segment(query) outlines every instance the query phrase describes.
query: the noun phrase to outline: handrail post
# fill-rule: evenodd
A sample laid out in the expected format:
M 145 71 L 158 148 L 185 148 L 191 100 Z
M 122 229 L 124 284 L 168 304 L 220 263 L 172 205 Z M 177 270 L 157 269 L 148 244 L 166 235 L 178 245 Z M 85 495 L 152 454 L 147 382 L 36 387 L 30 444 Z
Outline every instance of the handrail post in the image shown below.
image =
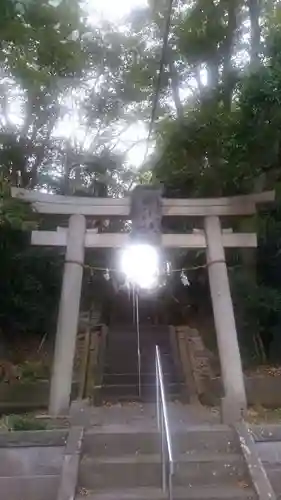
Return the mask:
M 159 378 L 158 368 L 157 359 L 157 354 L 155 359 L 156 375 L 156 402 L 157 420 L 157 424 L 158 432 L 160 429 L 160 403 Z
M 169 476 L 168 481 L 169 479 L 169 500 L 173 500 L 173 482 L 172 480 L 174 472 L 173 468 L 173 464 L 170 464 Z M 171 467 L 172 465 L 172 469 Z
M 158 430 L 160 434 L 161 448 L 161 454 L 162 488 L 164 493 L 166 493 L 168 488 L 169 500 L 173 500 L 172 485 L 172 480 L 174 472 L 174 464 L 172 450 L 171 439 L 168 418 L 167 406 L 164 388 L 164 378 L 160 356 L 159 347 L 156 345 L 155 358 L 156 390 L 156 402 L 157 420 Z
M 164 421 L 163 412 L 161 412 L 160 422 L 161 422 L 160 426 L 161 438 L 161 452 L 162 472 L 162 488 L 164 493 L 166 493 L 167 486 L 166 469 L 165 447 L 165 442 L 164 425 Z

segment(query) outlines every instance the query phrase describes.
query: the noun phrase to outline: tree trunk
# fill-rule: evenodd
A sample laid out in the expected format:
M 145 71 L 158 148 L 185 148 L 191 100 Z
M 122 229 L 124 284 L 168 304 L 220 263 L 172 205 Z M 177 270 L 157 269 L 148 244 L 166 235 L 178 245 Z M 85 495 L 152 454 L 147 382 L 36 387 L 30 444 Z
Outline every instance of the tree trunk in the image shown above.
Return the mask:
M 182 119 L 183 117 L 183 107 L 180 98 L 179 89 L 179 85 L 180 85 L 178 73 L 174 63 L 173 55 L 172 50 L 170 50 L 168 56 L 168 64 L 170 76 L 171 86 L 173 98 L 177 114 L 177 118 Z
M 72 194 L 71 191 L 70 176 L 72 165 L 72 157 L 70 153 L 70 147 L 68 143 L 67 145 L 65 157 L 64 172 L 63 192 L 64 195 L 68 195 Z
M 211 94 L 215 94 L 217 91 L 219 83 L 219 69 L 218 56 L 217 54 L 209 61 L 208 62 L 208 71 L 207 69 L 208 77 L 208 87 L 210 93 L 211 91 Z
M 261 30 L 259 22 L 260 14 L 260 0 L 247 0 L 247 2 L 251 27 L 251 36 L 250 55 L 250 59 L 252 68 L 255 69 L 259 66 L 260 62 L 260 56 L 261 34 Z
M 201 69 L 200 65 L 196 65 L 194 69 L 194 74 L 197 84 L 200 96 L 200 100 L 202 98 L 204 90 L 204 86 L 201 79 Z
M 233 88 L 232 59 L 232 55 L 235 37 L 237 26 L 237 0 L 233 0 L 229 2 L 227 11 L 228 19 L 227 31 L 226 35 L 222 49 L 223 55 L 223 60 L 222 83 L 223 89 L 222 98 L 226 109 L 230 110 L 231 106 Z

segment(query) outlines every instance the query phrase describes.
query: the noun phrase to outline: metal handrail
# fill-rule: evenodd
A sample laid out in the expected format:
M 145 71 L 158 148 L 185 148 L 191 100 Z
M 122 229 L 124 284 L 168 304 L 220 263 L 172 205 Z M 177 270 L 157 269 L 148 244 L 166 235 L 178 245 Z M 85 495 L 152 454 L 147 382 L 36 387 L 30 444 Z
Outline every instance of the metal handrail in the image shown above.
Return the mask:
M 174 463 L 171 440 L 171 436 L 169 427 L 167 406 L 164 387 L 164 380 L 162 367 L 159 347 L 156 346 L 155 360 L 156 378 L 156 395 L 157 417 L 157 423 L 161 438 L 161 454 L 162 476 L 162 487 L 165 494 L 168 490 L 168 496 L 169 500 L 173 500 L 173 487 Z

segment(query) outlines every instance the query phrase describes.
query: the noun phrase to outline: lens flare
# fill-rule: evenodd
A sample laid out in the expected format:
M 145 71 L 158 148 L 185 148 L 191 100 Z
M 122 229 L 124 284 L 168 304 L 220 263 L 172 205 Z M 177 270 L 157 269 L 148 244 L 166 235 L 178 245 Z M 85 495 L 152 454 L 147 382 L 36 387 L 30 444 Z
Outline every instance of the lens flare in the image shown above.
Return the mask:
M 126 276 L 129 282 L 141 288 L 151 289 L 157 285 L 159 277 L 159 253 L 155 247 L 147 244 L 133 244 L 123 249 L 121 256 L 120 269 Z

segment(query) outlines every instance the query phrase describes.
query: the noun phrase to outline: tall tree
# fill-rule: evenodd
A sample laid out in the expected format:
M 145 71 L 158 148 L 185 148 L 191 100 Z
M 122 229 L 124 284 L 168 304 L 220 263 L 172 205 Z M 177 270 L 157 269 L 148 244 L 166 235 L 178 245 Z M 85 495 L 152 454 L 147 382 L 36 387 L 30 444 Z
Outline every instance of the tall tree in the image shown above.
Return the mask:
M 250 57 L 251 65 L 252 68 L 256 70 L 259 65 L 260 61 L 261 49 L 261 30 L 260 25 L 261 11 L 260 0 L 247 0 L 247 5 L 249 10 L 249 14 L 251 29 Z

